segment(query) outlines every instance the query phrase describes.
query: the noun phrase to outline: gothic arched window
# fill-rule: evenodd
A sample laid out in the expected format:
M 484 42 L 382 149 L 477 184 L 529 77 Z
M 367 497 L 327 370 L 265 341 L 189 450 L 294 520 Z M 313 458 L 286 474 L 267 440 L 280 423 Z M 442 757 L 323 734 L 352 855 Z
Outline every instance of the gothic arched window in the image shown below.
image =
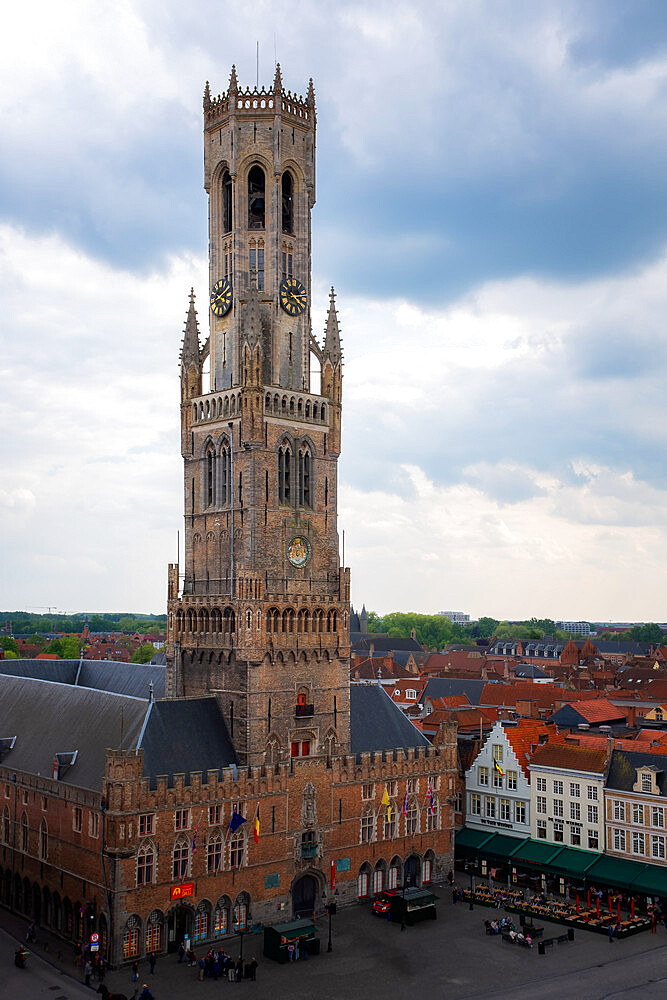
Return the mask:
M 216 829 L 209 836 L 207 847 L 207 872 L 212 873 L 219 871 L 222 865 L 222 857 L 223 839 L 220 831 Z
M 293 183 L 291 174 L 287 170 L 282 176 L 282 231 L 288 233 L 293 233 Z
M 154 879 L 155 857 L 155 848 L 152 842 L 149 840 L 143 842 L 140 846 L 137 858 L 136 881 L 137 886 L 152 884 Z
M 207 507 L 213 506 L 215 502 L 215 451 L 211 444 L 207 449 L 205 457 L 205 502 Z
M 279 503 L 291 504 L 292 457 L 289 445 L 285 443 L 278 451 L 278 481 Z
M 221 182 L 222 204 L 222 215 L 223 233 L 229 233 L 232 229 L 232 181 L 229 171 L 226 170 L 223 174 Z
M 306 444 L 299 449 L 298 488 L 298 501 L 300 506 L 312 506 L 311 501 L 311 468 L 312 462 L 310 450 Z
M 188 872 L 190 852 L 190 844 L 187 837 L 178 837 L 174 845 L 173 852 L 173 878 L 176 880 L 187 876 Z
M 265 178 L 263 170 L 259 166 L 255 165 L 251 169 L 248 175 L 248 228 L 252 230 L 260 230 L 265 228 Z
M 231 454 L 230 447 L 226 439 L 220 450 L 220 506 L 227 506 L 231 501 Z

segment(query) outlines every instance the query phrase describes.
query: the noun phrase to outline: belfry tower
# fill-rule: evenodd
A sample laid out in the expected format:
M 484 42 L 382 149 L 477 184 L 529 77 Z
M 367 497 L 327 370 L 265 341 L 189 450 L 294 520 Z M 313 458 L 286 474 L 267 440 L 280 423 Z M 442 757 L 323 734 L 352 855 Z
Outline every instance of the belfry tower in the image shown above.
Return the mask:
M 227 92 L 213 99 L 207 83 L 204 95 L 204 183 L 209 196 L 209 337 L 201 347 L 194 296 L 191 292 L 181 355 L 181 446 L 184 463 L 185 549 L 182 579 L 178 564 L 169 566 L 168 595 L 167 689 L 169 697 L 216 695 L 240 763 L 251 765 L 306 755 L 349 751 L 349 571 L 340 566 L 337 524 L 337 467 L 341 438 L 342 355 L 333 288 L 322 346 L 311 333 L 311 210 L 315 202 L 315 99 L 311 80 L 305 100 L 283 89 L 279 65 L 271 89 L 239 89 L 234 67 Z M 318 362 L 321 384 L 311 391 L 311 360 Z

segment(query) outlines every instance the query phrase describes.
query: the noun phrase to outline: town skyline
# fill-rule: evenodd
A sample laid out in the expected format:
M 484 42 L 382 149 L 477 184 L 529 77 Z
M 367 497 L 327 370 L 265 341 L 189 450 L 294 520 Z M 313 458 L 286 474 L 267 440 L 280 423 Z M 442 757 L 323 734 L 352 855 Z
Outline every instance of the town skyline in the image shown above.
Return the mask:
M 663 160 L 667 24 L 659 3 L 631 12 L 618 2 L 585 10 L 554 2 L 527 13 L 518 3 L 461 8 L 330 5 L 326 46 L 321 45 L 322 5 L 304 4 L 297 33 L 282 30 L 278 5 L 266 5 L 257 76 L 254 20 L 249 13 L 223 25 L 220 5 L 132 4 L 94 16 L 82 3 L 11 11 L 2 65 L 4 146 L 0 176 L 0 293 L 4 302 L 3 365 L 2 604 L 165 610 L 167 563 L 176 557 L 183 504 L 178 439 L 178 354 L 190 288 L 194 285 L 202 342 L 208 336 L 205 193 L 202 186 L 201 97 L 207 77 L 214 95 L 225 90 L 234 60 L 241 85 L 271 85 L 276 54 L 288 89 L 303 93 L 313 75 L 318 113 L 318 187 L 313 219 L 313 333 L 321 339 L 331 283 L 335 284 L 345 355 L 339 530 L 344 531 L 354 604 L 379 610 L 417 605 L 429 614 L 453 604 L 475 615 L 502 602 L 512 620 L 554 609 L 571 621 L 585 605 L 591 620 L 661 620 L 667 558 L 664 401 L 661 386 L 667 356 L 661 322 L 665 310 L 667 222 Z

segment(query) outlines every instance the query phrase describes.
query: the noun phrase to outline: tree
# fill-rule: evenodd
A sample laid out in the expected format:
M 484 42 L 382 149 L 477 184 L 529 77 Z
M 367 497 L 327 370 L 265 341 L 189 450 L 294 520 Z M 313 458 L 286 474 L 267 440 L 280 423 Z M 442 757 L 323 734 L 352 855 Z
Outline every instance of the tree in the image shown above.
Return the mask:
M 471 628 L 472 633 L 481 637 L 488 638 L 493 636 L 499 623 L 496 619 L 489 617 L 482 616 L 477 623 L 473 626 Z
M 667 638 L 659 625 L 651 622 L 646 624 L 633 626 L 629 631 L 629 637 L 636 642 L 650 643 L 662 645 L 667 644 Z
M 155 647 L 150 643 L 143 643 L 134 651 L 130 661 L 134 663 L 144 664 L 148 662 L 156 653 Z
M 64 659 L 77 659 L 80 657 L 81 647 L 81 643 L 79 639 L 73 636 L 66 636 L 61 641 L 62 655 Z
M 0 647 L 6 651 L 10 651 L 17 655 L 19 651 L 17 641 L 13 638 L 8 636 L 0 637 Z

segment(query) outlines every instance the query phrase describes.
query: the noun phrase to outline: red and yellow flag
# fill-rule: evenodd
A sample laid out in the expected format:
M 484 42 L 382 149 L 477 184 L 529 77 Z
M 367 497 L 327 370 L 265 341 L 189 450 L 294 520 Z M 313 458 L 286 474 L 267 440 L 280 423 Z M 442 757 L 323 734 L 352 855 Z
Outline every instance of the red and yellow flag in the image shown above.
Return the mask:
M 260 826 L 259 805 L 258 805 L 255 819 L 254 824 L 254 841 L 256 844 L 259 840 L 260 832 Z

